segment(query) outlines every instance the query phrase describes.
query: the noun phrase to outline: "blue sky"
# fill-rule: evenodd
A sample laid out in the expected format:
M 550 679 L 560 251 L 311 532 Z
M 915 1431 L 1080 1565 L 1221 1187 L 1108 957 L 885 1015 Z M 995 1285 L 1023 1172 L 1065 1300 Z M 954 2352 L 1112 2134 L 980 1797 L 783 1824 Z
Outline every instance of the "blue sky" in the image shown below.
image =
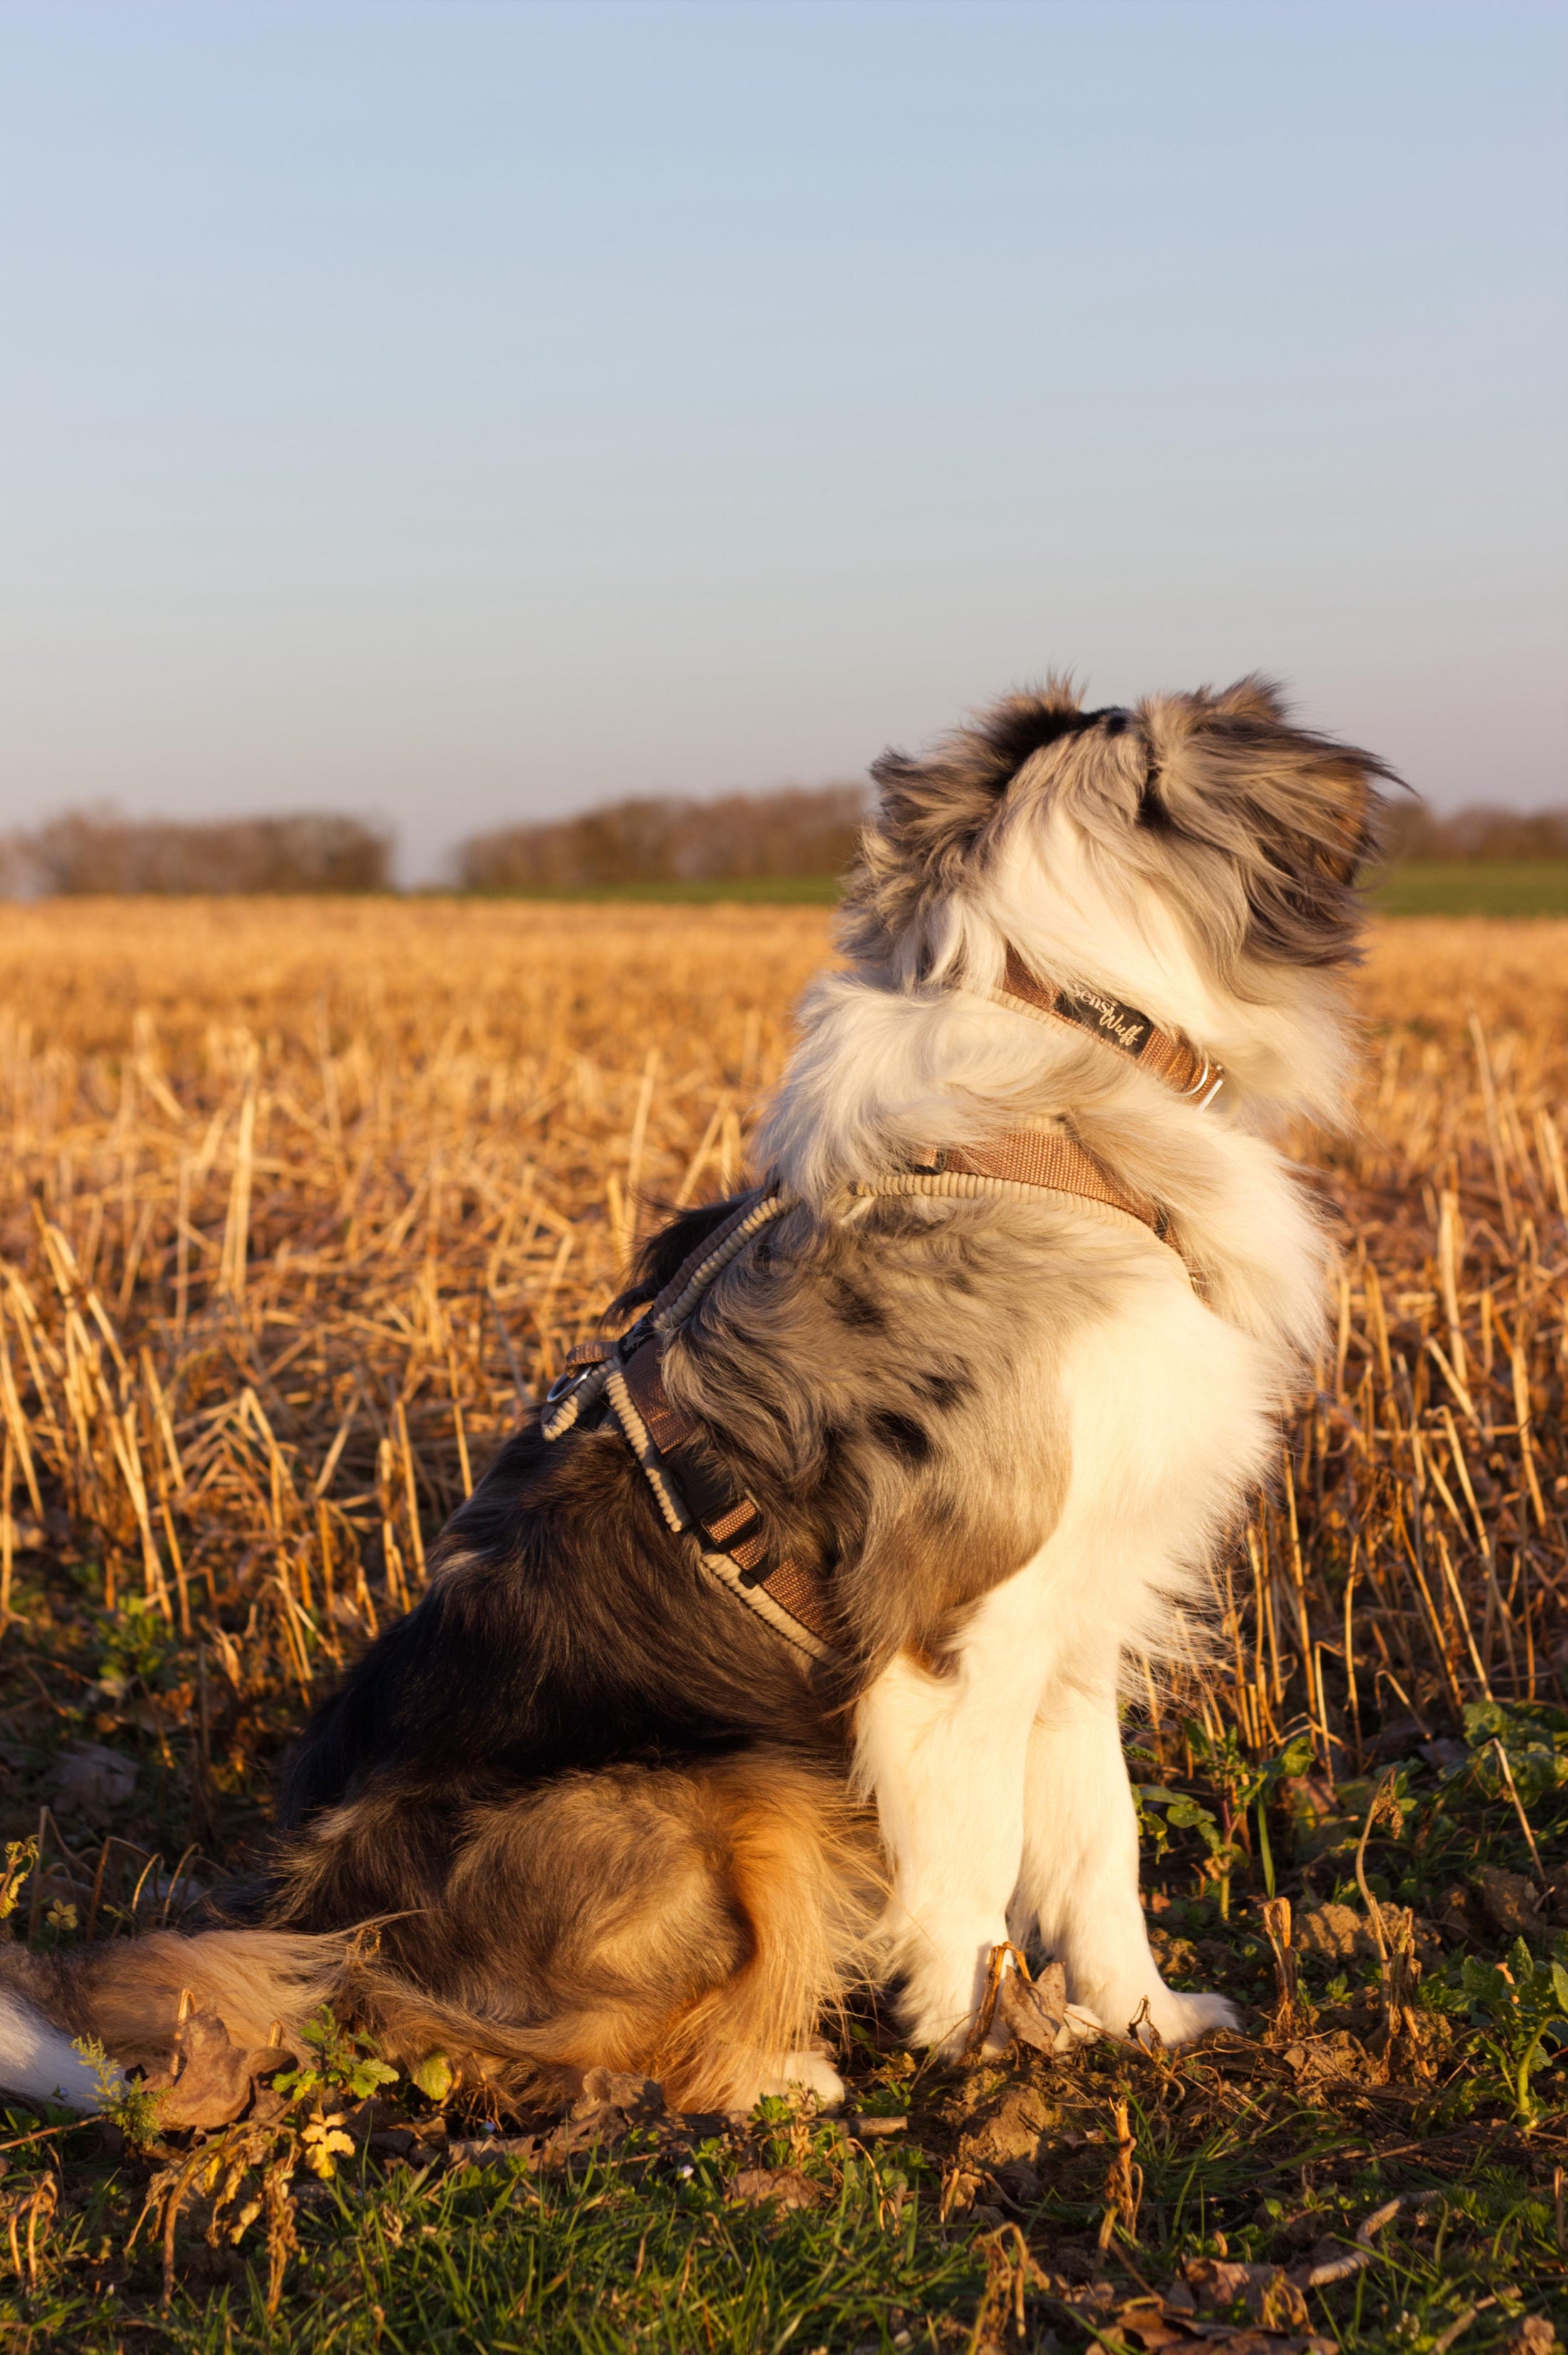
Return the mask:
M 1568 9 L 1520 0 L 575 0 L 571 3 L 0 0 L 0 825 L 96 798 L 176 815 L 330 805 L 380 814 L 420 876 L 462 832 L 637 791 L 710 791 L 842 776 L 1051 665 L 1075 666 L 1100 701 L 1261 667 L 1286 677 L 1311 719 L 1371 741 L 1435 800 L 1567 801 L 1568 473 Z

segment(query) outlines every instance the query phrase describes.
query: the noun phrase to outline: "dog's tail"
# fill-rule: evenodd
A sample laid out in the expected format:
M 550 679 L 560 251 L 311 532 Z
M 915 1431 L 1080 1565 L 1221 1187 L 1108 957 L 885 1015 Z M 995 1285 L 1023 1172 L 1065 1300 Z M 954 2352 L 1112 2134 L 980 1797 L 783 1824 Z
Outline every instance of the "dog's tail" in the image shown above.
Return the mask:
M 0 2086 L 89 2111 L 102 2105 L 103 2086 L 80 2046 L 93 2039 L 121 2070 L 169 2068 L 184 2011 L 214 2011 L 237 2048 L 283 2044 L 304 2056 L 303 2031 L 325 2003 L 347 2024 L 368 2029 L 390 2063 L 409 2071 L 440 2052 L 459 2082 L 514 2104 L 574 2094 L 595 2067 L 656 2077 L 682 2109 L 749 2108 L 759 2095 L 803 2080 L 828 2096 L 841 2090 L 815 2042 L 818 2022 L 858 1976 L 882 1892 L 873 1840 L 831 1775 L 783 1756 L 748 1755 L 675 1768 L 624 1766 L 568 1775 L 510 1803 L 474 1809 L 437 1901 L 379 1913 L 371 1890 L 355 1885 L 358 1859 L 399 1855 L 398 1794 L 373 1795 L 332 1814 L 299 1847 L 283 1875 L 303 1913 L 302 1927 L 156 1933 L 50 1956 L 0 1944 Z M 311 1923 L 360 1918 L 360 1931 L 315 1933 Z
M 575 2095 L 588 2072 L 600 2068 L 656 2079 L 673 2106 L 694 2111 L 741 2108 L 795 2081 L 840 2091 L 816 2042 L 819 2023 L 862 1973 L 867 1931 L 885 1896 L 866 1827 L 829 1776 L 784 1757 L 751 1755 L 675 1767 L 621 1766 L 571 1774 L 510 1805 L 476 1812 L 439 1909 L 389 1923 L 385 1950 L 363 1938 L 343 1986 L 347 2013 L 369 2028 L 383 2056 L 406 2070 L 439 2051 L 463 2084 L 517 2108 Z M 383 1817 L 370 1806 L 360 1820 L 341 1810 L 323 1828 L 323 1851 L 379 1838 Z
M 357 1936 L 244 1929 L 187 1934 L 165 1931 L 56 1956 L 0 1945 L 0 2091 L 89 2113 L 101 2110 L 129 2071 L 162 2072 L 171 2062 L 182 2013 L 192 2008 L 216 2012 L 233 2045 L 244 2050 L 276 2044 L 304 2060 L 303 2030 L 325 2004 L 376 2034 L 379 2047 L 408 2066 L 439 2047 L 452 2051 L 476 2078 L 556 2084 L 548 2064 L 549 2041 L 430 1997 L 364 1953 Z
M 259 1930 L 217 1930 L 190 1935 L 166 1931 L 57 1955 L 36 1955 L 18 1946 L 0 1947 L 0 2087 L 30 2099 L 59 2103 L 86 2112 L 101 2108 L 105 2088 L 100 2068 L 81 2049 L 95 2042 L 110 2055 L 109 2083 L 129 2068 L 161 2069 L 168 2063 L 182 2011 L 192 2007 L 217 2011 L 233 2043 L 244 2049 L 280 2043 L 303 2056 L 302 2031 L 315 2012 L 337 1995 L 351 1973 L 351 1939 L 338 1935 L 310 1935 Z

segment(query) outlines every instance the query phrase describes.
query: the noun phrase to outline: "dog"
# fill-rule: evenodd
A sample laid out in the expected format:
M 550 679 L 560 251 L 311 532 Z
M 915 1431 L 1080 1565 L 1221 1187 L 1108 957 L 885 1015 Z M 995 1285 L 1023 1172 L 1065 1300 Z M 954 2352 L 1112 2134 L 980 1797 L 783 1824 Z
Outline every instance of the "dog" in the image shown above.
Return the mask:
M 77 1957 L 5 1957 L 0 2082 L 90 2106 L 96 2094 L 71 2037 L 98 2035 L 121 2068 L 164 2062 L 182 2000 L 213 2005 L 240 2045 L 292 2039 L 323 1999 L 344 2006 L 409 2066 L 439 2049 L 463 2078 L 515 2105 L 571 2094 L 596 2065 L 655 2077 L 684 2109 L 733 2109 L 796 2084 L 831 2104 L 843 2091 L 820 2030 L 848 1990 L 871 1977 L 892 1986 L 910 2043 L 956 2057 L 972 2045 L 992 1954 L 1007 1939 L 1061 1962 L 1078 2032 L 1136 2030 L 1179 2046 L 1232 2019 L 1223 1998 L 1167 1987 L 1148 1948 L 1117 1705 L 1133 1661 L 1162 1657 L 1203 1609 L 1208 1566 L 1271 1465 L 1282 1408 L 1323 1334 L 1328 1233 L 1276 1136 L 1287 1116 L 1341 1121 L 1355 1044 L 1345 985 L 1388 767 L 1371 754 L 1294 724 L 1275 687 L 1255 679 L 1093 711 L 1061 682 L 1007 698 L 918 760 L 889 752 L 840 918 L 845 961 L 807 993 L 797 1046 L 757 1137 L 758 1187 L 667 1223 L 609 1322 L 637 1316 L 532 1412 L 442 1535 L 421 1601 L 374 1644 L 309 1725 L 292 1764 L 260 1923 L 109 1944 Z

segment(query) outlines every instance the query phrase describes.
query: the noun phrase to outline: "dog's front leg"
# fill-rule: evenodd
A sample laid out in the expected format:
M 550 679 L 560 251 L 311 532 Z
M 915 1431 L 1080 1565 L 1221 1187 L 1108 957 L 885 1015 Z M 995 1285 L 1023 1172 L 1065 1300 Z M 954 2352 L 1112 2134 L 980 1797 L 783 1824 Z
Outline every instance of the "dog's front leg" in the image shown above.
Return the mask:
M 862 1696 L 858 1717 L 858 1769 L 860 1785 L 874 1799 L 893 1875 L 893 1895 L 885 1920 L 891 1969 L 902 1982 L 901 2014 L 911 2041 L 957 2054 L 965 2043 L 993 1947 L 1005 1937 L 1007 1907 L 1019 1879 L 1024 1838 L 1024 1791 L 1029 1740 L 1043 1682 L 1037 1573 L 1029 1569 L 989 1594 L 970 1619 L 961 1641 L 935 1673 L 901 1653 Z
M 1068 1997 L 1119 2036 L 1141 2017 L 1168 2045 L 1189 2041 L 1213 2027 L 1234 2024 L 1235 2011 L 1222 1997 L 1180 1993 L 1165 1986 L 1150 1949 L 1140 1900 L 1136 1819 L 1123 1752 L 1116 1704 L 1115 1662 L 1100 1657 L 1053 1680 L 1029 1743 L 1022 1872 L 1010 1918 L 1020 1940 L 1036 1928 L 1044 1949 L 1066 1967 Z

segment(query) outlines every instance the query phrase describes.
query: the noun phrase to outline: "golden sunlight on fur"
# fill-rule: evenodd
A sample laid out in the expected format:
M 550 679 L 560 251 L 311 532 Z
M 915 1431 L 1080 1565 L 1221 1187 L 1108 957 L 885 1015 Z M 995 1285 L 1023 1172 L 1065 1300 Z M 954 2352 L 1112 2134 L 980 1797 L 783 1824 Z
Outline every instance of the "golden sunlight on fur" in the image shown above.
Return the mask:
M 57 902 L 5 911 L 0 927 L 0 1106 L 6 1143 L 0 1376 L 7 1428 L 0 1608 L 14 1609 L 46 1498 L 93 1532 L 108 1595 L 133 1594 L 206 1641 L 215 1714 L 304 1714 L 356 1650 L 422 1593 L 434 1534 L 617 1286 L 658 1205 L 699 1201 L 739 1182 L 758 1102 L 782 1072 L 800 990 L 832 957 L 822 911 L 324 901 Z M 1290 1480 L 1223 1560 L 1214 1654 L 1147 1675 L 1157 1750 L 1179 1743 L 1182 1711 L 1260 1750 L 1302 1721 L 1330 1775 L 1360 1743 L 1360 1713 L 1491 1689 L 1534 1694 L 1561 1624 L 1534 1541 L 1560 1508 L 1564 1152 L 1558 1119 L 1568 1074 L 1568 924 L 1423 921 L 1373 926 L 1354 995 L 1367 1039 L 1350 1135 L 1333 1144 L 1303 1125 L 1290 1148 L 1323 1167 L 1342 1247 L 1325 1333 L 1291 1412 Z M 878 1870 L 857 1819 L 797 1765 L 685 1775 L 669 1831 L 722 1862 L 692 1893 L 690 1997 L 637 2019 L 638 1925 L 617 1955 L 611 1923 L 549 1996 L 562 2033 L 534 2056 L 515 2032 L 470 2045 L 496 2086 L 551 2082 L 606 2058 L 654 2070 L 692 2107 L 805 2079 L 830 2096 L 834 2073 L 814 2037 L 817 1998 L 864 1967 Z M 90 1993 L 23 1962 L 6 1976 L 69 2030 L 95 2030 L 126 2064 L 151 2058 L 184 1989 L 203 1996 L 199 1949 L 159 1938 L 123 1949 Z M 237 2041 L 293 2034 L 334 1971 L 405 2058 L 443 2023 L 370 1984 L 361 1958 L 277 1931 L 252 1987 L 230 1987 Z M 1416 1586 L 1387 1518 L 1380 1465 L 1403 1477 L 1415 1433 L 1460 1517 L 1432 1496 L 1432 1581 Z M 21 2090 L 71 2092 L 80 2066 L 65 2043 L 0 2038 L 0 2070 Z M 97 1849 L 63 1809 L 48 1834 L 85 1908 Z M 1348 1497 L 1357 1500 L 1353 1611 L 1345 1588 Z M 1477 1547 L 1468 1487 L 1502 1533 Z M 577 2041 L 563 2030 L 573 2002 L 596 2008 Z M 946 1981 L 917 2021 L 935 2039 Z

